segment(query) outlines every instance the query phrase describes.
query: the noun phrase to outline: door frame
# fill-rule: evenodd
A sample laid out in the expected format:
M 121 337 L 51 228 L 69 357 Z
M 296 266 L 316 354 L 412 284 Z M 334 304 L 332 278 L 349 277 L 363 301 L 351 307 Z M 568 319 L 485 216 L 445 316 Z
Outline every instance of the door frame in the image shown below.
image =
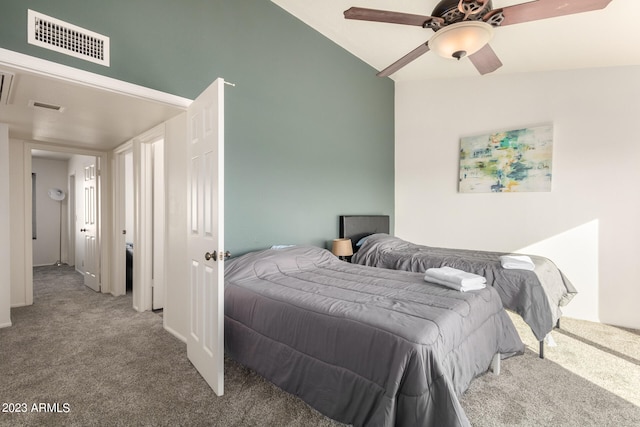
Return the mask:
M 153 183 L 154 177 L 153 144 L 157 141 L 165 138 L 165 127 L 163 123 L 133 138 L 134 186 L 134 232 L 133 283 L 133 305 L 139 311 L 147 311 L 153 308 L 152 300 L 153 284 L 154 243 L 153 228 Z
M 99 265 L 98 271 L 100 272 L 98 280 L 102 292 L 110 292 L 109 267 L 109 256 L 108 251 L 102 249 L 111 247 L 105 219 L 109 217 L 110 205 L 106 196 L 109 191 L 109 179 L 108 168 L 104 167 L 108 160 L 108 153 L 103 151 L 84 149 L 68 146 L 54 145 L 36 142 L 24 142 L 24 182 L 30 182 L 32 171 L 32 149 L 64 153 L 72 155 L 83 155 L 96 157 L 98 179 L 97 186 L 99 208 L 98 215 L 98 227 L 97 232 L 100 254 L 98 261 Z M 24 230 L 25 250 L 25 269 L 24 273 L 26 284 L 25 294 L 27 306 L 33 304 L 33 261 L 32 218 L 32 189 L 31 185 L 25 185 L 24 212 L 27 219 Z M 68 215 L 71 209 L 67 209 Z
M 98 74 L 9 50 L 4 48 L 0 48 L 0 66 L 9 67 L 54 79 L 58 79 L 104 91 L 117 93 L 159 103 L 185 111 L 192 101 L 189 99 Z M 111 231 L 112 226 L 110 197 L 104 197 L 101 206 L 101 215 L 103 236 L 101 256 L 103 293 L 111 289 L 111 271 L 110 256 L 112 248 Z M 111 195 L 110 181 L 104 180 L 105 176 L 109 174 L 109 156 L 104 152 L 42 142 L 33 142 L 31 147 L 53 151 L 57 148 L 63 151 L 81 154 L 94 155 L 99 153 L 103 175 L 104 186 L 101 196 Z M 24 280 L 25 305 L 33 305 L 33 271 L 31 226 L 29 223 L 25 228 L 24 271 L 19 279 Z M 24 147 L 24 169 L 31 170 L 31 151 Z M 31 200 L 25 203 L 25 215 L 30 215 Z
M 152 199 L 153 233 L 152 291 L 151 296 L 152 310 L 164 309 L 164 304 L 166 292 L 166 230 L 166 200 L 165 193 L 166 189 L 165 158 L 164 152 L 165 148 L 165 127 L 163 123 L 162 130 L 162 137 L 151 143 L 152 148 L 153 176 L 153 195 Z
M 126 294 L 126 255 L 122 250 L 125 246 L 127 237 L 123 235 L 122 230 L 132 234 L 131 239 L 133 243 L 134 234 L 134 230 L 126 230 L 126 189 L 125 156 L 133 151 L 133 141 L 130 140 L 116 148 L 113 152 L 113 160 L 112 164 L 113 178 L 113 212 L 112 263 L 113 279 L 111 292 L 114 296 L 118 296 Z
M 76 231 L 75 211 L 72 218 L 71 207 L 76 207 L 76 174 L 74 173 L 68 175 L 68 190 L 67 188 L 68 195 L 67 216 L 68 242 L 67 257 L 70 265 L 72 265 L 77 268 L 75 260 L 76 252 Z
M 158 148 L 155 144 L 165 140 L 165 125 L 160 124 L 114 149 L 113 166 L 114 222 L 113 243 L 113 267 L 114 277 L 112 294 L 119 295 L 126 293 L 124 280 L 126 267 L 122 256 L 124 245 L 122 230 L 126 229 L 125 218 L 125 199 L 124 158 L 126 153 L 133 152 L 133 202 L 133 230 L 126 230 L 134 234 L 132 240 L 134 249 L 133 266 L 133 285 L 132 290 L 133 308 L 140 312 L 156 309 L 153 303 L 154 291 L 164 295 L 164 236 L 165 232 L 164 213 L 164 199 L 159 201 L 160 206 L 156 206 L 158 201 L 156 195 L 156 172 L 161 174 L 160 189 L 164 189 L 164 163 L 162 155 L 157 156 L 154 151 L 165 149 L 162 145 Z M 154 227 L 158 233 L 159 237 L 155 235 Z
M 125 95 L 159 103 L 185 111 L 190 104 L 192 100 L 109 77 L 38 58 L 2 48 L 0 48 L 0 66 L 4 66 L 18 69 L 50 78 L 57 79 L 106 91 Z

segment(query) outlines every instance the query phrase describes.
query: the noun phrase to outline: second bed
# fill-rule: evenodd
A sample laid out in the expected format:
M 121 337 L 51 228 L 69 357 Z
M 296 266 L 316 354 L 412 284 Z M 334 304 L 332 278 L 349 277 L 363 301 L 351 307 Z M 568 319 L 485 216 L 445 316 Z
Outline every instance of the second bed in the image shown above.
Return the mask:
M 543 340 L 558 323 L 561 316 L 561 307 L 569 303 L 577 292 L 572 284 L 551 260 L 538 256 L 529 256 L 535 267 L 533 271 L 517 269 L 507 269 L 501 266 L 500 257 L 508 254 L 499 252 L 443 248 L 420 245 L 389 235 L 388 216 L 341 216 L 340 221 L 340 237 L 351 238 L 354 245 L 354 255 L 351 259 L 352 263 L 389 269 L 424 273 L 427 269 L 447 266 L 484 276 L 488 284 L 497 290 L 504 307 L 520 315 L 530 328 L 540 344 L 540 356 L 543 357 Z

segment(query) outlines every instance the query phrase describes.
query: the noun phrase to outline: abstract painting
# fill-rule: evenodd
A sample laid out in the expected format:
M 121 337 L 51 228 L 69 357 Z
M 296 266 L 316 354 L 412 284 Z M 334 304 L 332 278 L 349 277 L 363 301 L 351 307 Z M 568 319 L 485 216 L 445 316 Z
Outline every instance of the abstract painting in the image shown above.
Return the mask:
M 460 145 L 460 167 L 459 192 L 470 193 L 493 192 L 538 192 L 551 191 L 553 134 L 553 126 L 548 124 L 538 126 L 467 137 L 462 137 Z

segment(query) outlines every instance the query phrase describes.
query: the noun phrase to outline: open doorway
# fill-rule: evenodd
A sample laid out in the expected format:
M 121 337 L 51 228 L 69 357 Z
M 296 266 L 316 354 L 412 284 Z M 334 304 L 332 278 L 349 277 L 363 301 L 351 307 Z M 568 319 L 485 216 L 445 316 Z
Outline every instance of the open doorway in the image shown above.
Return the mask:
M 161 124 L 114 149 L 114 201 L 115 223 L 113 259 L 114 273 L 114 295 L 121 295 L 127 292 L 132 292 L 133 306 L 137 311 L 158 310 L 164 308 L 165 282 L 165 186 L 164 147 L 165 129 Z
M 110 292 L 115 295 L 122 295 L 129 291 L 133 296 L 133 308 L 139 311 L 163 309 L 164 303 L 165 239 L 164 126 L 159 126 L 128 142 L 114 151 L 114 211 L 116 219 L 112 257 L 115 273 L 109 289 L 102 289 L 101 273 L 102 235 L 100 208 L 104 202 L 100 199 L 102 192 L 98 180 L 100 176 L 99 157 L 52 149 L 31 148 L 31 168 L 29 173 L 34 175 L 32 241 L 33 267 L 47 266 L 58 263 L 72 266 L 85 277 L 85 285 L 97 291 Z M 64 195 L 59 201 L 46 197 L 53 189 Z
M 100 209 L 102 204 L 99 177 L 100 164 L 98 156 L 82 154 L 67 150 L 57 151 L 55 147 L 45 149 L 30 148 L 30 167 L 24 175 L 31 176 L 30 195 L 31 239 L 26 242 L 31 244 L 32 264 L 34 268 L 45 266 L 70 266 L 83 275 L 85 285 L 97 292 L 101 291 L 100 256 L 102 252 L 101 244 Z
M 7 294 L 11 308 L 33 304 L 33 260 L 30 216 L 31 205 L 29 184 L 31 180 L 31 149 L 35 148 L 59 152 L 71 152 L 96 156 L 102 171 L 97 180 L 103 184 L 98 199 L 100 203 L 99 218 L 101 222 L 99 256 L 101 292 L 113 293 L 114 279 L 113 261 L 114 235 L 112 168 L 111 154 L 118 145 L 157 124 L 162 123 L 183 113 L 192 100 L 151 89 L 0 48 L 0 68 L 14 75 L 8 102 L 0 106 L 3 125 L 7 124 L 11 139 L 9 143 L 9 167 L 0 171 L 2 179 L 10 182 L 8 210 L 0 215 L 7 223 L 10 214 L 11 219 L 7 250 L 13 255 L 9 267 L 11 280 L 0 284 L 0 293 Z M 29 100 L 35 100 L 51 106 L 61 106 L 56 111 L 42 108 L 34 110 Z M 76 258 L 71 245 L 66 256 L 72 260 Z M 80 233 L 80 228 L 67 224 L 68 230 Z M 84 177 L 79 174 L 73 178 L 77 185 Z
M 127 150 L 124 154 L 124 198 L 125 202 L 124 207 L 124 215 L 125 227 L 122 232 L 125 242 L 125 285 L 127 293 L 133 293 L 133 264 L 134 242 L 134 187 L 133 164 L 133 150 Z
M 31 186 L 32 190 L 32 252 L 33 266 L 38 267 L 64 264 L 75 265 L 75 260 L 71 260 L 68 255 L 71 241 L 68 237 L 69 231 L 69 224 L 68 217 L 73 208 L 69 201 L 69 188 L 67 177 L 71 155 L 37 150 L 32 150 Z
M 115 223 L 113 242 L 112 262 L 113 268 L 113 284 L 112 293 L 117 296 L 127 293 L 133 293 L 135 279 L 134 274 L 134 254 L 136 246 L 135 220 L 134 169 L 133 141 L 129 141 L 114 150 L 113 165 L 114 174 L 113 181 L 114 225 Z

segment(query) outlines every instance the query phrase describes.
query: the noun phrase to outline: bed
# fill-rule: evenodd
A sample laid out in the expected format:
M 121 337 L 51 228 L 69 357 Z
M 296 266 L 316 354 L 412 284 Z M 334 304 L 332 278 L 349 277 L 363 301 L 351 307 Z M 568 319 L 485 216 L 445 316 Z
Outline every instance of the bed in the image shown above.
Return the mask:
M 309 246 L 296 246 L 248 253 L 225 263 L 225 353 L 240 363 L 252 369 L 281 388 L 299 397 L 323 414 L 338 421 L 357 426 L 468 426 L 469 422 L 458 399 L 475 377 L 485 372 L 495 360 L 524 352 L 524 347 L 495 290 L 490 287 L 478 291 L 462 293 L 424 281 L 423 274 L 356 265 L 340 260 L 327 250 Z
M 354 254 L 350 261 L 357 264 L 406 271 L 425 272 L 427 268 L 448 266 L 486 277 L 488 283 L 497 290 L 505 308 L 519 314 L 531 329 L 540 344 L 540 357 L 544 358 L 544 338 L 558 325 L 561 314 L 561 307 L 569 303 L 577 292 L 573 285 L 551 261 L 543 257 L 529 255 L 535 266 L 534 271 L 502 269 L 500 257 L 506 253 L 432 247 L 412 243 L 389 235 L 389 216 L 366 215 L 368 216 L 340 216 L 340 237 L 351 238 L 354 248 Z

